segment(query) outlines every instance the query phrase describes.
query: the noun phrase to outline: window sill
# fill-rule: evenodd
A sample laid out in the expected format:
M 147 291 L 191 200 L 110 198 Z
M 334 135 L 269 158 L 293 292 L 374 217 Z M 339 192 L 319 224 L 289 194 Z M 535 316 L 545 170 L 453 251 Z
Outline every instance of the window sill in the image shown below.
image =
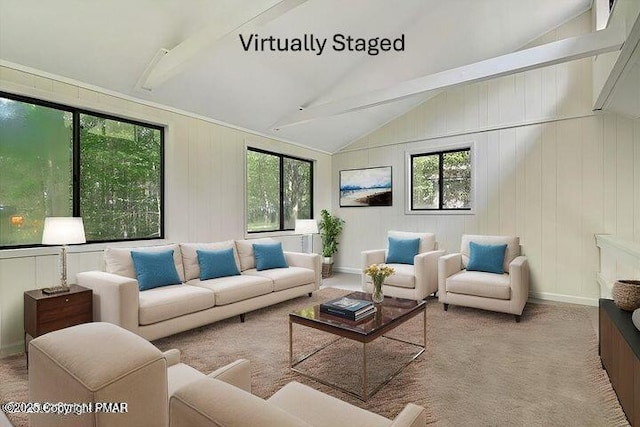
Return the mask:
M 405 210 L 405 215 L 475 215 L 475 209 L 469 210 L 449 210 L 451 211 L 443 210 L 423 211 Z

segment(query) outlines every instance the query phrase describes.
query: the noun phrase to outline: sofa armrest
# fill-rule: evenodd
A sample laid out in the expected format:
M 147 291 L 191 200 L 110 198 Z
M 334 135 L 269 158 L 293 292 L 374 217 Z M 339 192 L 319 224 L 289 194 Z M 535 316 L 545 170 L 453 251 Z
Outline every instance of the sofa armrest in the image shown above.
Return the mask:
M 423 407 L 410 403 L 396 416 L 396 417 L 390 425 L 390 427 L 422 427 L 426 426 L 427 417 L 426 416 L 426 411 Z
M 460 253 L 453 253 L 441 257 L 438 261 L 438 293 L 441 300 L 446 296 L 446 279 L 452 275 L 462 270 L 462 257 Z
M 288 265 L 291 266 L 306 268 L 313 270 L 315 274 L 316 289 L 319 289 L 321 282 L 322 267 L 322 263 L 320 255 L 313 253 L 309 254 L 305 253 L 284 251 L 284 255 Z
M 285 427 L 311 427 L 309 424 L 262 399 L 236 387 L 211 378 L 205 378 L 178 389 L 171 397 L 169 404 L 169 425 L 173 427 L 203 427 L 226 426 L 264 426 L 262 425 Z
M 419 254 L 414 257 L 415 277 L 416 281 L 415 283 L 417 294 L 421 296 L 424 295 L 421 299 L 436 291 L 438 288 L 438 260 L 445 254 L 445 250 L 436 250 L 434 251 L 424 252 Z
M 515 314 L 520 315 L 529 296 L 529 266 L 527 256 L 518 256 L 510 263 L 509 267 L 511 283 L 511 302 L 512 312 Z
M 251 393 L 251 374 L 250 361 L 243 359 L 239 359 L 210 373 L 208 376 L 235 386 L 250 393 Z
M 76 277 L 78 285 L 92 289 L 93 293 L 93 320 L 115 324 L 135 333 L 138 333 L 138 326 L 139 292 L 137 280 L 126 277 L 99 271 L 86 272 L 78 273 Z

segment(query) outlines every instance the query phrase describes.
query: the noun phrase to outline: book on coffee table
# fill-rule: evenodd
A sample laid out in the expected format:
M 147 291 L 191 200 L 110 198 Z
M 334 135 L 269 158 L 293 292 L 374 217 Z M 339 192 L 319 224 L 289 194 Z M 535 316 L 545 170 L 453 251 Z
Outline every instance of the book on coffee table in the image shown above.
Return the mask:
M 375 313 L 376 309 L 374 305 L 371 301 L 355 299 L 346 297 L 342 297 L 320 304 L 320 312 L 337 316 L 352 320 L 359 320 L 372 314 Z

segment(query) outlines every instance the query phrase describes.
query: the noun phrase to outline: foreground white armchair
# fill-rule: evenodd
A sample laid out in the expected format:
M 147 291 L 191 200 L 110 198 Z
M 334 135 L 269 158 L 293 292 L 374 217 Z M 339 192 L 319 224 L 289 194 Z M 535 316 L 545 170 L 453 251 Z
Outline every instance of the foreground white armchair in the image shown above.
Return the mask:
M 53 332 L 34 339 L 30 342 L 29 361 L 29 394 L 31 402 L 66 402 L 79 404 L 68 406 L 69 414 L 31 414 L 30 426 L 43 426 L 230 427 L 261 426 L 286 427 L 290 426 L 303 427 L 343 425 L 381 427 L 424 427 L 426 423 L 426 410 L 416 405 L 408 404 L 393 421 L 295 382 L 287 384 L 266 401 L 251 394 L 251 369 L 248 361 L 241 359 L 206 375 L 179 361 L 180 355 L 176 349 L 163 353 L 146 340 L 118 326 L 107 323 L 89 323 Z M 123 409 L 118 412 L 106 411 L 103 402 L 114 402 L 119 405 L 108 407 Z
M 449 304 L 465 306 L 513 314 L 518 323 L 529 294 L 529 268 L 527 258 L 520 255 L 519 237 L 503 236 L 463 235 L 461 243 L 461 252 L 446 255 L 440 258 L 438 272 L 439 301 L 444 304 L 444 311 L 448 309 Z M 469 246 L 470 242 L 486 245 L 507 244 L 503 266 L 505 273 L 499 274 L 466 270 L 469 260 L 470 251 Z
M 383 286 L 383 293 L 389 296 L 412 299 L 419 301 L 438 290 L 437 276 L 438 260 L 446 252 L 442 250 L 436 250 L 437 246 L 434 233 L 421 233 L 394 231 L 388 231 L 388 237 L 403 239 L 421 238 L 417 254 L 414 258 L 414 264 L 400 264 L 392 263 L 386 264 L 394 268 L 395 273 L 386 279 Z M 362 259 L 362 287 L 365 292 L 372 293 L 373 287 L 371 278 L 363 272 L 369 265 L 385 263 L 387 257 L 388 249 L 373 250 L 363 251 L 361 255 Z

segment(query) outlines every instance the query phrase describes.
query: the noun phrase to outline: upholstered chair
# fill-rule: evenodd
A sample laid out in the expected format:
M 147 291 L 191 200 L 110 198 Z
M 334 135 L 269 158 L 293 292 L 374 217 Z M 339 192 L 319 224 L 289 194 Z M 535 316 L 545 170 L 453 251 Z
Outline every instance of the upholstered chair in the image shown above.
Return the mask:
M 438 275 L 439 299 L 444 305 L 444 311 L 448 309 L 449 304 L 471 307 L 500 312 L 514 314 L 516 322 L 519 322 L 524 307 L 527 301 L 529 292 L 529 268 L 527 258 L 521 255 L 519 237 L 503 236 L 462 235 L 460 253 L 447 254 L 439 259 Z M 471 252 L 470 247 L 477 244 L 490 249 L 499 245 L 506 245 L 501 265 L 497 262 L 500 267 L 497 272 L 477 271 L 477 265 L 469 267 Z
M 396 262 L 392 259 L 388 259 L 389 249 L 366 250 L 361 253 L 362 265 L 362 287 L 365 292 L 371 293 L 373 289 L 372 278 L 368 276 L 363 272 L 369 265 L 385 263 L 395 269 L 395 273 L 384 280 L 383 293 L 389 296 L 418 300 L 422 300 L 429 295 L 438 291 L 437 276 L 438 260 L 446 251 L 437 249 L 437 244 L 434 233 L 424 233 L 393 231 L 388 231 L 388 239 L 406 240 L 411 239 L 420 239 L 416 255 L 410 258 L 412 264 Z

